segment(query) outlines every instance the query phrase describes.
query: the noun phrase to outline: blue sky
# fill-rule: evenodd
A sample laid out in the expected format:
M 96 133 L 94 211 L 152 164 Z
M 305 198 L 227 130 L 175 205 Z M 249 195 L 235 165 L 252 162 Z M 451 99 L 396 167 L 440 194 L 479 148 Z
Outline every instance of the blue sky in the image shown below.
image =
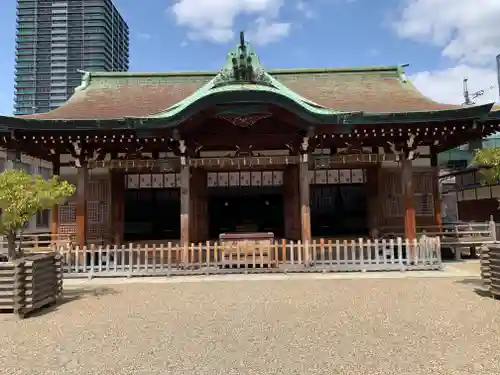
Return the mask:
M 370 0 L 137 0 L 114 0 L 115 4 L 129 24 L 131 35 L 131 71 L 213 70 L 221 67 L 227 52 L 236 42 L 237 31 L 247 31 L 247 39 L 254 44 L 263 64 L 268 68 L 323 67 L 410 64 L 407 72 L 420 90 L 437 101 L 461 102 L 461 81 L 464 76 L 469 77 L 471 90 L 487 89 L 481 101 L 495 101 L 498 96 L 498 88 L 488 89 L 489 85 L 496 85 L 494 61 L 496 53 L 500 53 L 500 29 L 497 25 L 500 14 L 500 0 Z M 12 114 L 13 93 L 15 24 L 15 0 L 3 0 L 0 21 L 0 113 Z

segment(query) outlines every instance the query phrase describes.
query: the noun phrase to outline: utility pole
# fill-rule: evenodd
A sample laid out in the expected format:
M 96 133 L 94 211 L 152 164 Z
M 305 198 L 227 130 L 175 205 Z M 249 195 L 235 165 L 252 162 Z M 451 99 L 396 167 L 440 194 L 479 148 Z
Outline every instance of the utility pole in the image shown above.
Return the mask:
M 468 78 L 463 78 L 463 91 L 464 101 L 463 105 L 470 106 L 475 104 L 474 98 L 475 99 L 485 94 L 485 90 L 480 90 L 469 94 L 468 85 Z M 471 141 L 467 144 L 470 151 L 474 151 L 482 148 L 482 138 L 477 140 Z M 495 85 L 490 85 L 489 90 L 493 89 Z
M 464 78 L 463 81 L 463 91 L 464 101 L 463 105 L 474 105 L 475 103 L 473 100 L 485 94 L 485 90 L 481 90 L 474 92 L 470 95 L 468 88 L 468 78 Z M 489 90 L 493 89 L 495 85 L 490 85 L 488 89 Z

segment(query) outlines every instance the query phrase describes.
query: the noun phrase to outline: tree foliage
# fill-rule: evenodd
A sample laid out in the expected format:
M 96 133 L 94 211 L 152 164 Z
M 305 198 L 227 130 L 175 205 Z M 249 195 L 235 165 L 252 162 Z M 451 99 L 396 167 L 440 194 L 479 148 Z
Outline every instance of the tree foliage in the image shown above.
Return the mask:
M 16 233 L 24 227 L 27 222 L 39 211 L 50 209 L 55 205 L 64 203 L 67 198 L 75 193 L 75 186 L 61 180 L 56 176 L 47 180 L 39 175 L 32 175 L 23 170 L 7 170 L 0 174 L 0 208 L 2 212 L 0 219 L 0 232 L 7 237 L 8 243 L 8 254 L 9 258 L 15 257 L 15 241 Z
M 481 171 L 483 182 L 490 184 L 494 184 L 500 181 L 500 148 L 484 148 L 476 151 L 473 163 L 479 166 L 486 166 Z

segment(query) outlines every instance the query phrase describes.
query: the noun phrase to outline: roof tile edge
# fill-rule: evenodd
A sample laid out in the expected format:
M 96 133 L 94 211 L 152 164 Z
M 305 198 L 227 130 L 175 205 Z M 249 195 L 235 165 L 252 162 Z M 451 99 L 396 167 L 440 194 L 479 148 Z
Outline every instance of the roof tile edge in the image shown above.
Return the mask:
M 379 66 L 357 67 L 322 68 L 297 68 L 275 69 L 266 70 L 270 74 L 294 74 L 329 73 L 351 73 L 374 72 L 381 72 L 385 71 L 398 72 L 401 66 L 395 65 L 397 66 Z M 184 76 L 188 77 L 193 76 L 213 76 L 219 73 L 219 71 L 185 71 L 163 72 L 90 72 L 91 76 L 96 78 L 117 77 L 169 77 Z

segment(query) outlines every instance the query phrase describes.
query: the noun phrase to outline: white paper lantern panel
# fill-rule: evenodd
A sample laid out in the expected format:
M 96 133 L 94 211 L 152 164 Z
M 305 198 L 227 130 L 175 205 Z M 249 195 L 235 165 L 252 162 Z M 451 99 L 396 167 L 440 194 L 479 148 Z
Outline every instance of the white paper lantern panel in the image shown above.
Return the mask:
M 140 177 L 140 188 L 151 188 L 151 175 L 149 174 L 141 174 Z
M 207 173 L 207 186 L 210 187 L 216 187 L 217 185 L 217 173 Z
M 155 188 L 163 188 L 163 175 L 161 174 L 155 174 L 153 175 L 152 176 L 152 187 Z
M 339 171 L 339 182 L 343 184 L 347 184 L 351 183 L 351 170 L 347 169 L 344 169 Z
M 135 174 L 129 174 L 128 176 L 127 187 L 130 189 L 135 189 L 139 188 L 139 175 Z
M 260 172 L 251 172 L 251 185 L 254 186 L 262 186 L 262 173 Z
M 221 172 L 219 173 L 218 174 L 218 179 L 217 177 L 218 182 L 218 186 L 223 187 L 227 187 L 229 184 L 229 174 L 226 172 Z
M 339 182 L 339 171 L 337 170 L 328 170 L 327 173 L 327 180 L 328 184 L 338 184 Z
M 283 185 L 283 172 L 281 171 L 274 171 L 273 174 L 273 183 L 275 186 L 279 186 Z
M 176 187 L 176 183 L 175 174 L 173 173 L 167 173 L 165 174 L 164 175 L 164 187 L 167 188 L 174 188 Z
M 230 172 L 229 175 L 229 186 L 239 186 L 240 184 L 240 176 L 239 172 Z
M 317 170 L 315 174 L 315 183 L 318 184 L 326 184 L 327 182 L 327 171 L 325 170 Z
M 273 172 L 271 171 L 266 171 L 262 173 L 262 185 L 265 186 L 272 186 L 273 184 Z
M 364 183 L 364 174 L 362 169 L 356 169 L 352 170 L 352 183 L 358 184 L 360 183 Z
M 250 172 L 240 172 L 240 186 L 250 186 Z
M 175 177 L 174 173 L 163 173 L 163 187 L 166 188 L 174 188 L 175 186 Z

